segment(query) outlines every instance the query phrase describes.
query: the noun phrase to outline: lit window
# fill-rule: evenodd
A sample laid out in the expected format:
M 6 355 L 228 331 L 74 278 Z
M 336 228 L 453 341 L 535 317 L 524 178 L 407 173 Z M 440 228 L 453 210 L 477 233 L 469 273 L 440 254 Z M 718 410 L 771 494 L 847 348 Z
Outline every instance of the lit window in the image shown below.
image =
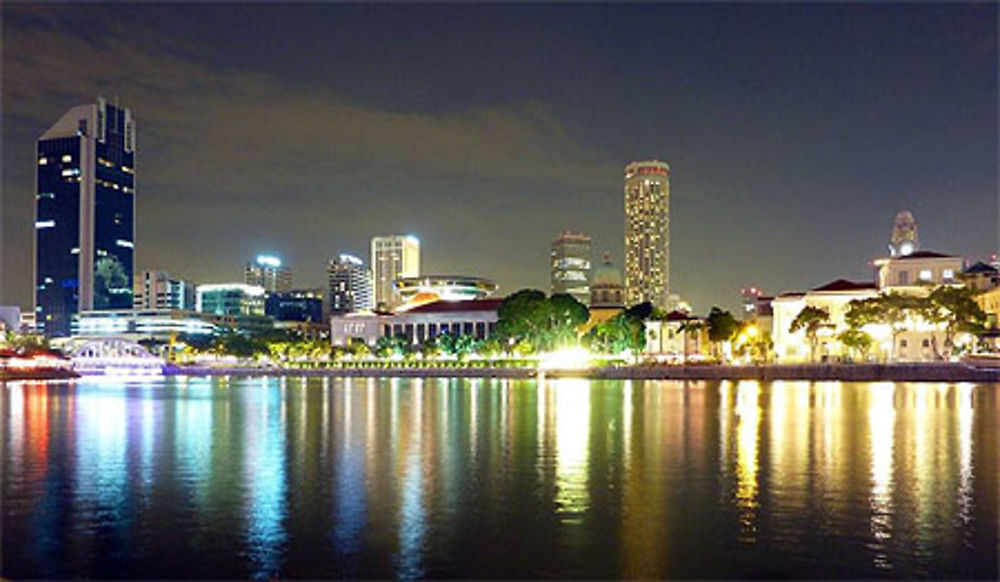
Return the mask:
M 946 280 L 950 280 L 954 279 L 954 271 L 951 269 L 944 269 L 942 273 L 943 278 Z
M 116 241 L 116 245 L 120 247 L 129 248 L 134 248 L 134 244 L 130 241 L 121 239 L 117 239 Z
M 56 225 L 54 220 L 43 220 L 41 221 L 36 221 L 36 229 L 40 230 L 43 229 L 52 228 Z
M 80 170 L 76 168 L 71 168 L 73 169 L 63 169 L 61 173 L 62 176 L 73 176 L 78 175 L 80 174 Z
M 72 162 L 72 156 L 67 154 L 68 155 L 64 155 L 61 157 L 61 161 L 65 163 L 66 162 Z
M 932 278 L 932 274 L 931 270 L 924 269 L 920 271 L 918 276 L 921 281 L 930 281 Z
M 41 165 L 47 165 L 48 161 L 46 157 L 41 157 L 40 159 L 39 157 L 38 164 Z
M 70 250 L 71 254 L 79 254 L 79 248 L 74 248 Z

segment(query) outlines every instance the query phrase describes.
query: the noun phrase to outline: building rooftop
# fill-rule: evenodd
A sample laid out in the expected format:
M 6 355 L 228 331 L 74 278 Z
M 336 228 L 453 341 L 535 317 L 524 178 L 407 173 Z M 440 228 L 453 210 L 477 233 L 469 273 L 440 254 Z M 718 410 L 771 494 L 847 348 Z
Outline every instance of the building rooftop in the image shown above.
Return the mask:
M 877 288 L 874 282 L 857 282 L 844 279 L 838 279 L 819 287 L 815 288 L 810 291 L 815 292 L 837 292 L 844 291 L 873 290 Z
M 410 314 L 417 313 L 443 313 L 462 312 L 485 311 L 497 311 L 505 299 L 499 298 L 491 298 L 489 299 L 468 300 L 460 301 L 446 301 L 442 300 L 415 307 L 405 312 Z
M 988 264 L 984 263 L 980 261 L 970 266 L 963 271 L 963 273 L 968 274 L 975 274 L 979 273 L 992 274 L 997 274 L 999 269 Z
M 923 259 L 934 258 L 958 258 L 952 255 L 948 255 L 931 251 L 916 251 L 906 255 L 896 257 L 892 257 L 896 260 Z

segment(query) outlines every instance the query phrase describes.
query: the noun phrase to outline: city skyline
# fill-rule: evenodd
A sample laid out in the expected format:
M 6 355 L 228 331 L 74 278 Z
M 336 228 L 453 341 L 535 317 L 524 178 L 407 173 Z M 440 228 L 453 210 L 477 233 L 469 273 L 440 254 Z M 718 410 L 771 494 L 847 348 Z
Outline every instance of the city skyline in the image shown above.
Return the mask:
M 143 125 L 136 270 L 157 269 L 200 282 L 239 280 L 238 268 L 255 249 L 273 249 L 294 265 L 304 288 L 321 285 L 327 260 L 342 250 L 363 256 L 368 237 L 381 232 L 413 232 L 424 242 L 426 272 L 480 273 L 497 281 L 503 294 L 524 287 L 547 289 L 547 247 L 552 233 L 573 228 L 593 235 L 593 249 L 622 257 L 621 165 L 654 157 L 672 164 L 671 289 L 703 312 L 713 303 L 732 308 L 746 283 L 777 292 L 816 285 L 831 271 L 866 279 L 868 260 L 885 253 L 885 226 L 900 209 L 911 209 L 920 221 L 921 243 L 928 249 L 980 259 L 996 252 L 996 6 L 857 6 L 694 7 L 681 5 L 545 7 L 242 7 L 232 22 L 224 22 L 222 7 L 194 6 L 203 21 L 186 32 L 183 9 L 120 7 L 107 20 L 109 8 L 3 6 L 4 81 L 2 303 L 30 305 L 31 284 L 12 277 L 31 264 L 32 143 L 64 110 L 102 94 L 128 104 Z M 247 32 L 258 19 L 275 20 L 275 33 L 325 23 L 343 34 L 316 35 L 309 47 L 332 57 L 344 42 L 357 43 L 353 57 L 319 65 L 287 46 L 263 56 Z M 396 45 L 379 51 L 380 33 L 420 42 L 421 51 L 395 65 Z M 496 19 L 523 33 L 490 32 L 468 63 L 456 54 Z M 640 28 L 664 27 L 677 41 L 621 33 L 616 25 L 635 21 Z M 515 39 L 526 42 L 517 71 L 504 64 Z M 218 40 L 199 40 L 199 26 L 218 26 Z M 115 52 L 128 51 L 114 72 L 102 65 Z M 437 84 L 430 76 L 444 65 L 453 74 Z

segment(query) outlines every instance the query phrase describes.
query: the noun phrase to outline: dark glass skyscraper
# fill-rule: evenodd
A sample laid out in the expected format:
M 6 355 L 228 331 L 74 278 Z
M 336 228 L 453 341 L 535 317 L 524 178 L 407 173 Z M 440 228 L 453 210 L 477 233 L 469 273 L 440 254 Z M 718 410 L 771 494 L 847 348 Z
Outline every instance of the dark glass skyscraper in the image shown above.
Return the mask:
M 70 335 L 73 316 L 84 309 L 132 309 L 135 231 L 135 121 L 128 109 L 98 98 L 95 104 L 74 106 L 40 137 L 37 143 L 36 203 L 35 305 L 38 328 L 48 337 Z

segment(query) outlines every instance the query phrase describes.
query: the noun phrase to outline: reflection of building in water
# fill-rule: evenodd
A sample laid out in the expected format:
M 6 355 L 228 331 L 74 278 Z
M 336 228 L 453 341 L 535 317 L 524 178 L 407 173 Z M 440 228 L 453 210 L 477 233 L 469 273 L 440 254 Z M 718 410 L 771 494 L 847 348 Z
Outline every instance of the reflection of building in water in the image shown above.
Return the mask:
M 548 382 L 554 393 L 555 405 L 556 484 L 557 488 L 556 501 L 560 513 L 580 514 L 586 511 L 591 503 L 588 488 L 590 409 L 590 382 L 582 379 L 565 379 Z
M 892 538 L 893 495 L 893 457 L 895 418 L 894 395 L 894 384 L 890 382 L 869 384 L 868 418 L 869 422 L 871 457 L 871 492 L 869 498 L 871 521 L 870 526 L 875 553 L 873 557 L 874 567 L 881 569 L 892 569 L 892 564 L 889 558 L 887 545 Z
M 769 438 L 767 451 L 770 483 L 778 483 L 781 487 L 769 487 L 768 494 L 773 505 L 793 511 L 802 511 L 806 509 L 808 491 L 807 478 L 809 462 L 810 388 L 808 382 L 793 382 L 775 381 L 770 384 L 769 417 L 767 421 Z M 801 530 L 800 535 L 809 533 Z
M 254 572 L 254 577 L 270 577 L 279 575 L 282 548 L 288 536 L 283 522 L 287 516 L 286 497 L 286 432 L 284 392 L 265 385 L 259 390 L 247 391 L 256 394 L 247 397 L 245 413 L 246 417 L 243 450 L 245 456 L 243 477 L 249 493 L 245 513 L 247 520 L 246 526 L 247 548 Z
M 738 418 L 737 439 L 737 453 L 736 476 L 737 480 L 736 501 L 740 515 L 741 541 L 752 543 L 756 542 L 757 524 L 759 462 L 758 442 L 761 417 L 759 403 L 760 387 L 757 381 L 739 381 L 736 390 L 736 403 L 735 412 Z

